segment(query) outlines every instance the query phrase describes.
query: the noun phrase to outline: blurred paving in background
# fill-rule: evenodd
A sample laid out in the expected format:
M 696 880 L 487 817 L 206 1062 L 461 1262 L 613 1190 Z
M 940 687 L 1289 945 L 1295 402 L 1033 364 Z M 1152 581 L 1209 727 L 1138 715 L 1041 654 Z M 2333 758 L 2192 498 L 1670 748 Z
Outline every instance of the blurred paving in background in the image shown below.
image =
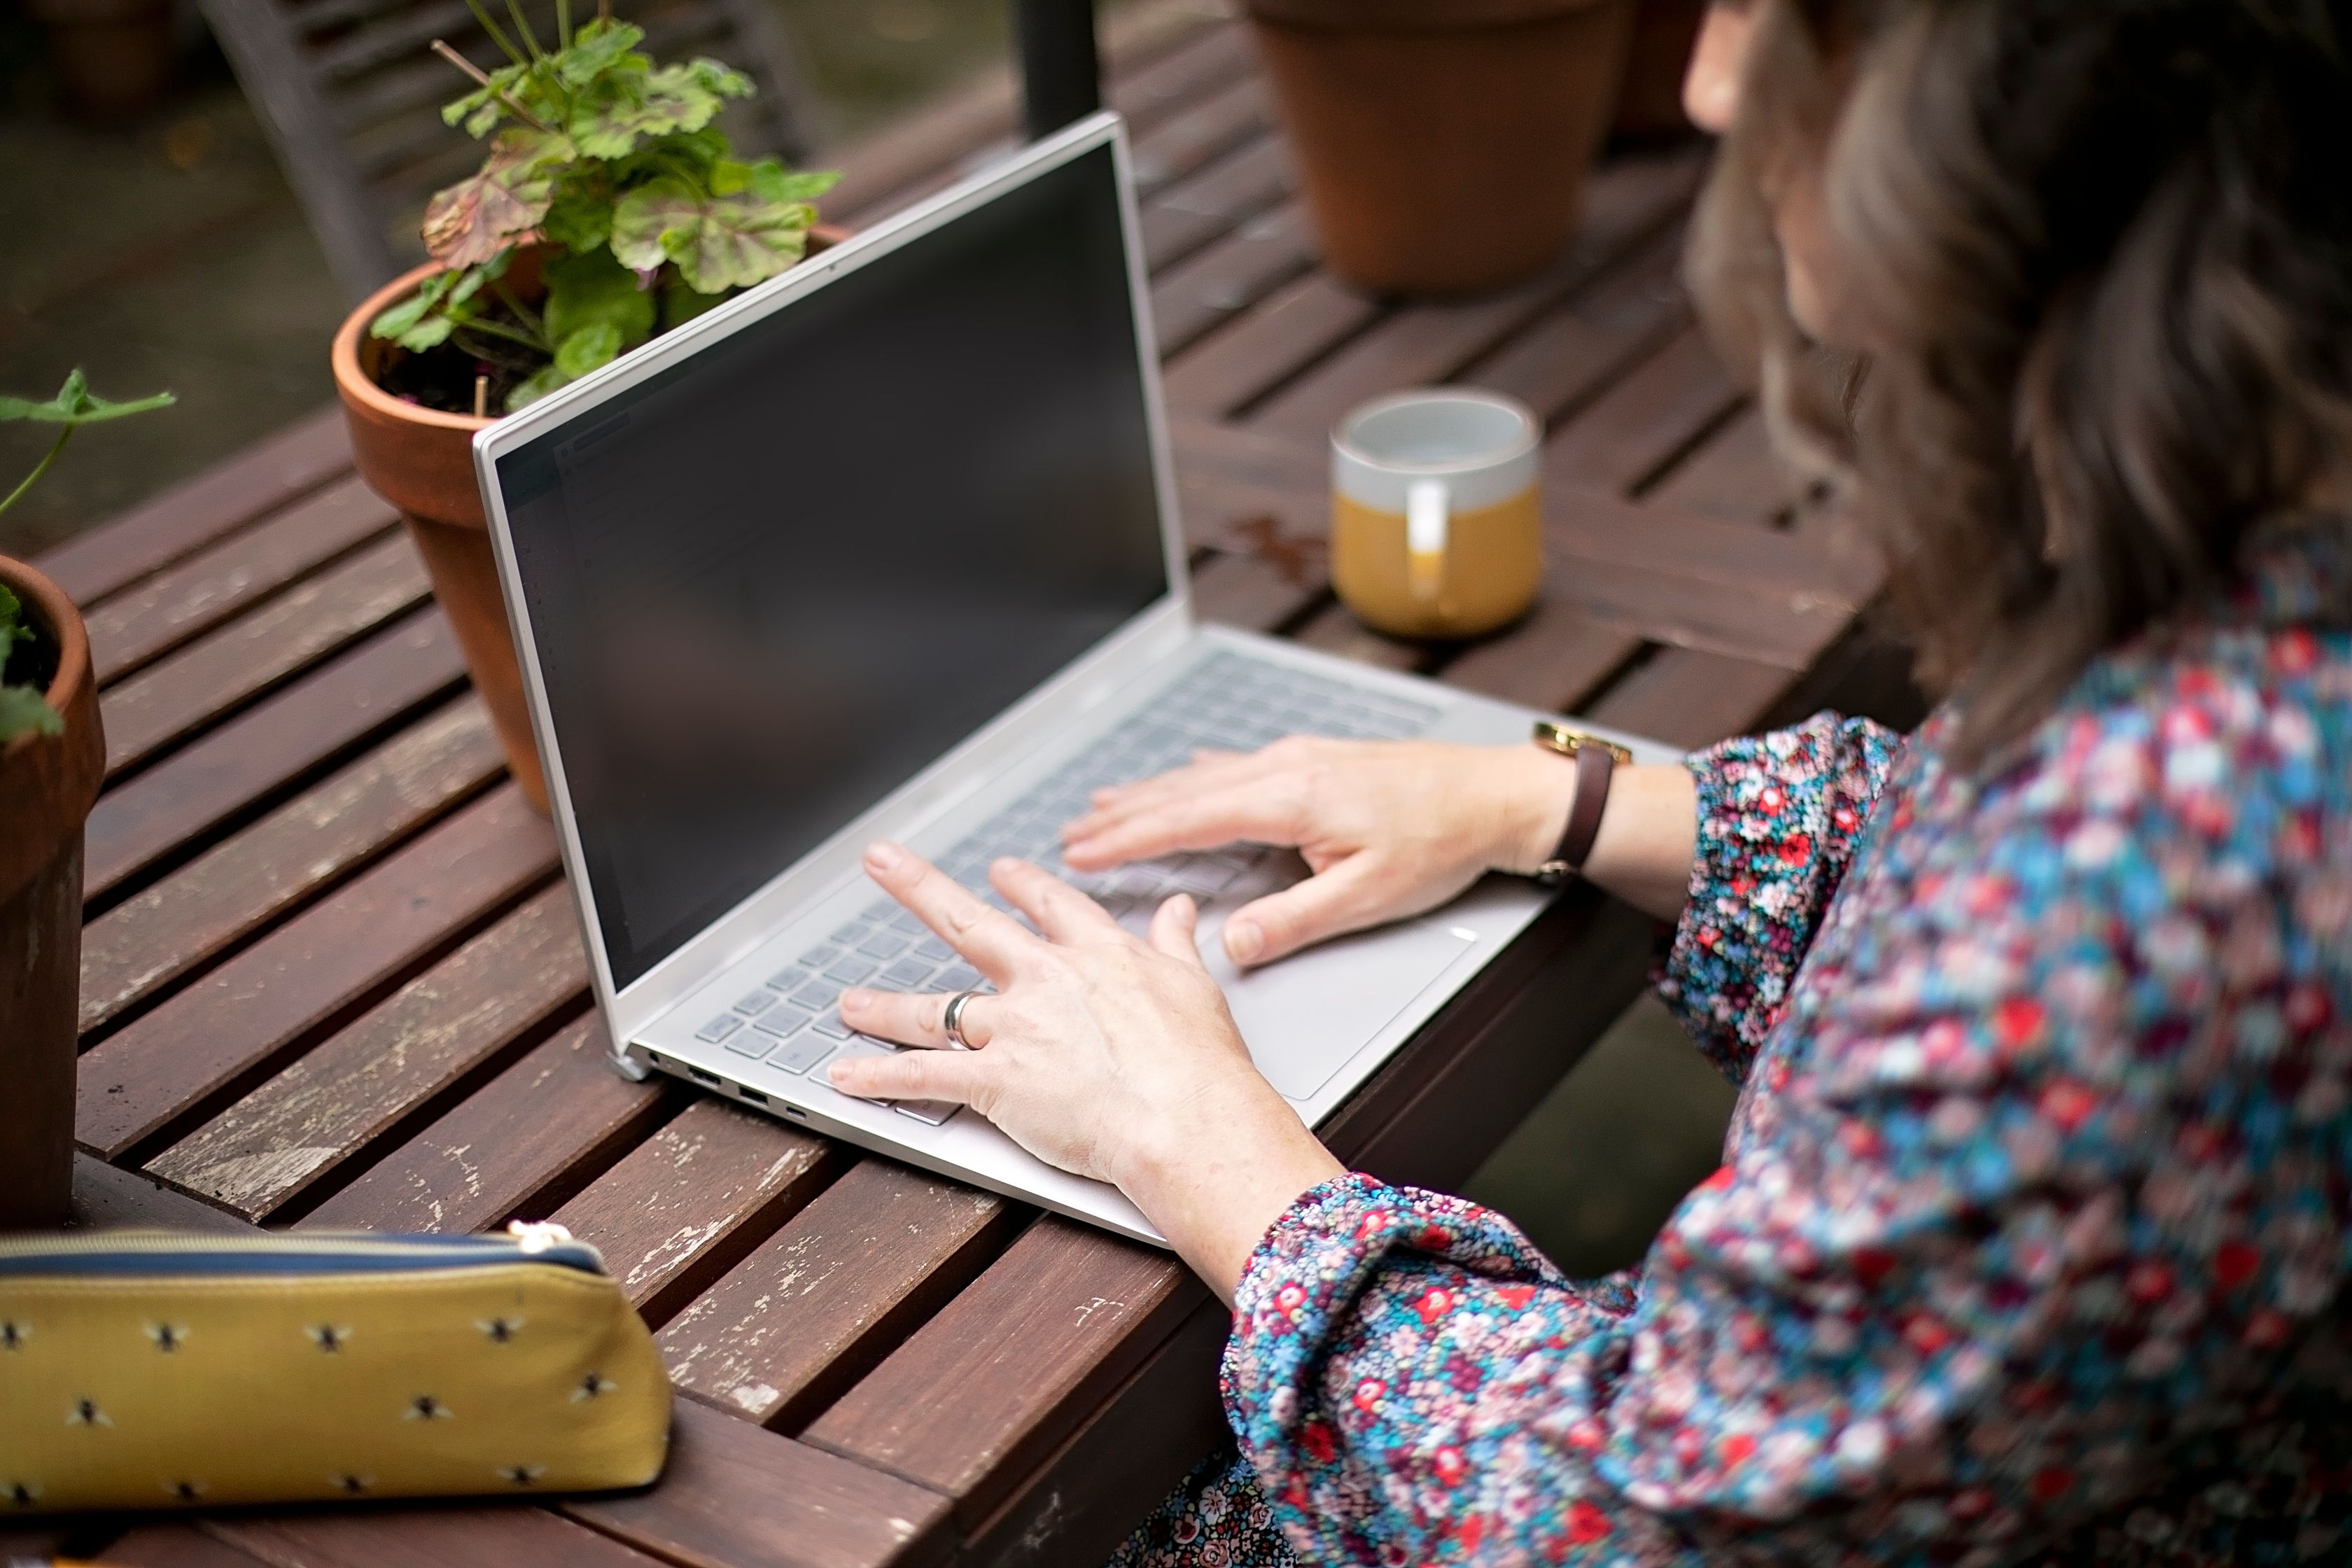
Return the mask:
M 72 125 L 60 111 L 39 30 L 13 7 L 0 11 L 0 392 L 46 397 L 78 363 L 101 395 L 121 398 L 169 388 L 181 401 L 168 416 L 77 436 L 77 451 L 0 522 L 0 553 L 31 556 L 332 399 L 326 349 L 346 307 L 257 124 L 199 21 L 184 16 L 177 86 L 157 108 L 116 126 Z M 777 0 L 819 99 L 815 118 L 836 143 L 871 132 L 1009 59 L 1009 0 Z M 37 428 L 0 426 L 0 476 L 28 467 L 47 444 Z

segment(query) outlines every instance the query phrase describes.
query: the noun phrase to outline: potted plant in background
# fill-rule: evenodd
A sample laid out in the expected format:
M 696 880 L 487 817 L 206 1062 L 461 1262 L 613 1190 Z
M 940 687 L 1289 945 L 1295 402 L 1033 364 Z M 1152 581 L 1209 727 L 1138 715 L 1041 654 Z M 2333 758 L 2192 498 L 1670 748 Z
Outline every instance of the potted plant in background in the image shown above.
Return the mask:
M 1611 125 L 1633 18 L 1633 0 L 1244 0 L 1281 113 L 1298 156 L 1305 191 L 1327 265 L 1345 281 L 1375 293 L 1458 294 L 1496 288 L 1537 270 L 1562 248 L 1574 226 L 1587 167 Z
M 643 30 L 604 14 L 575 29 L 559 0 L 554 49 L 544 49 L 518 7 L 511 35 L 473 0 L 467 1 L 509 63 L 485 73 L 437 41 L 434 47 L 476 80 L 477 90 L 446 107 L 444 118 L 489 143 L 480 170 L 431 199 L 422 230 L 431 261 L 363 300 L 337 333 L 331 358 L 360 474 L 405 518 L 523 792 L 544 813 L 548 804 L 469 454 L 475 431 L 796 263 L 810 246 L 817 197 L 837 176 L 789 171 L 775 160 L 739 161 L 713 122 L 727 100 L 752 93 L 750 79 L 708 58 L 660 67 L 637 49 Z
M 103 779 L 105 749 L 86 629 L 64 592 L 26 563 L 0 555 L 0 1231 L 62 1225 L 69 1207 L 81 917 L 83 825 Z M 54 464 L 78 428 L 170 405 L 169 393 L 121 405 L 92 397 L 79 369 L 48 402 L 0 397 L 0 422 L 27 421 L 58 426 L 58 436 L 34 470 L 0 502 L 3 514 Z

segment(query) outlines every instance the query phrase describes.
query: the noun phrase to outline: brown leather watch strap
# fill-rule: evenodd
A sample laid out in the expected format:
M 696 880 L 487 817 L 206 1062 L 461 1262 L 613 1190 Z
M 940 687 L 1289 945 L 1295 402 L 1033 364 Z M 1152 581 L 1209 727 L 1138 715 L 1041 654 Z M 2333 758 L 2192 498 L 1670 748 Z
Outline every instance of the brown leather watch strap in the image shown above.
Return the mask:
M 1556 885 L 1581 869 L 1593 847 L 1604 814 L 1616 761 L 1611 748 L 1599 742 L 1578 745 L 1573 755 L 1576 771 L 1576 784 L 1565 830 L 1553 856 L 1538 869 L 1537 880 Z

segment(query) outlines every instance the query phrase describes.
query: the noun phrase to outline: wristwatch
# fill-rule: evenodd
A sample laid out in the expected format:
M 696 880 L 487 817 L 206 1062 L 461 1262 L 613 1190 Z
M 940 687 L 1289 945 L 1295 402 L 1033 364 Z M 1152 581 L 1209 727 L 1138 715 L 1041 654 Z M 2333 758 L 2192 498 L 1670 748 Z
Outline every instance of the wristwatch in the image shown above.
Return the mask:
M 1633 764 L 1633 755 L 1628 748 L 1547 719 L 1534 723 L 1532 738 L 1536 744 L 1570 759 L 1576 766 L 1575 791 L 1562 837 L 1552 856 L 1537 868 L 1533 879 L 1544 886 L 1559 886 L 1580 870 L 1597 837 L 1615 767 Z

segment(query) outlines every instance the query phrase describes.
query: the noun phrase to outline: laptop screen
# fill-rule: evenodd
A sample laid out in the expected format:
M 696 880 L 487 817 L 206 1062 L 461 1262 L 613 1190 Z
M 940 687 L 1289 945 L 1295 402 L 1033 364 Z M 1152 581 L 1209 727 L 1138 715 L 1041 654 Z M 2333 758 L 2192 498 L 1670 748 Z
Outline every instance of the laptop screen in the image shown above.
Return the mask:
M 1106 144 L 1014 187 L 741 329 L 500 458 L 496 469 L 614 984 L 626 986 L 702 928 L 1169 591 L 1112 153 Z

